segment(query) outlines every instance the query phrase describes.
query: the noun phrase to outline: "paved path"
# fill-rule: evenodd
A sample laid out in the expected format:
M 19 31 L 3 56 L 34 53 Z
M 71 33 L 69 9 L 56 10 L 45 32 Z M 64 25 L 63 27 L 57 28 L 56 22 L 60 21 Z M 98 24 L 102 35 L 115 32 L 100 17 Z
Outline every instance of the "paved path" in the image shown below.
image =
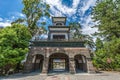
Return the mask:
M 57 75 L 49 77 L 48 77 L 44 80 L 71 80 L 69 76 L 67 75 L 68 76 L 64 75 Z
M 103 73 L 92 74 L 84 73 L 74 74 L 76 75 L 68 74 L 48 74 L 48 75 L 36 73 L 24 74 L 20 74 L 22 73 L 12 75 L 5 77 L 0 77 L 0 80 L 120 80 L 120 72 L 101 72 Z

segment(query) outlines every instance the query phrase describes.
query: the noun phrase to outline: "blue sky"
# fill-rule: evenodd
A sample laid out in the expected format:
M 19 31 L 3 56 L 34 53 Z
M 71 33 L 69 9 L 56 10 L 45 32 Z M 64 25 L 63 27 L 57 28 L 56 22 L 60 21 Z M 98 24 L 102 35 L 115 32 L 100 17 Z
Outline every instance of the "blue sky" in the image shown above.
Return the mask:
M 94 24 L 92 21 L 90 13 L 91 13 L 91 8 L 95 5 L 95 1 L 97 0 L 43 0 L 50 5 L 50 12 L 51 16 L 67 16 L 68 18 L 67 20 L 70 22 L 79 22 L 83 27 L 83 32 L 88 34 L 92 33 L 96 31 L 96 29 L 92 29 L 91 26 L 95 25 Z M 25 17 L 22 13 L 23 3 L 22 5 L 22 0 L 0 0 L 0 26 L 6 27 L 4 26 L 9 26 L 12 21 L 20 17 Z M 45 18 L 43 19 L 47 21 L 50 21 Z
M 9 17 L 13 15 L 12 13 L 17 12 L 21 12 L 23 6 L 22 5 L 21 0 L 0 0 L 0 16 L 2 16 L 4 18 Z
M 10 23 L 14 20 L 20 17 L 24 17 L 23 16 L 22 12 L 21 14 L 23 6 L 22 4 L 22 0 L 0 0 L 0 26 L 7 27 L 5 26 L 10 26 L 11 24 Z

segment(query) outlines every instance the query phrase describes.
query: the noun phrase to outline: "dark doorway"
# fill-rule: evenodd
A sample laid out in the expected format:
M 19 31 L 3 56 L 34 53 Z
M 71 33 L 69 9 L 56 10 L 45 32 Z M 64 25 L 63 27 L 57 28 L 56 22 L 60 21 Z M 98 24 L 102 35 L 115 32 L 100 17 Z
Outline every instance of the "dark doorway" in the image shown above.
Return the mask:
M 49 62 L 49 72 L 58 72 L 56 73 L 64 72 L 68 72 L 69 70 L 69 59 L 67 55 L 62 53 L 54 53 L 56 54 L 52 54 L 50 57 Z
M 34 71 L 37 71 L 41 72 L 42 70 L 44 57 L 42 55 L 38 54 L 37 53 L 34 65 Z
M 80 55 L 76 55 L 74 58 L 75 60 L 75 64 L 76 72 L 78 73 L 82 72 L 86 72 L 87 71 L 87 67 L 86 60 L 85 56 Z

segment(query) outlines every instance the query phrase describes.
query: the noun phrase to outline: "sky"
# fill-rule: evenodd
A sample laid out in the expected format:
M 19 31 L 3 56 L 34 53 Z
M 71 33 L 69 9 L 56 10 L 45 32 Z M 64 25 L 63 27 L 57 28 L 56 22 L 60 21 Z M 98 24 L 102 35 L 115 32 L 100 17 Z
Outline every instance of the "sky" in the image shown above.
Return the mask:
M 9 26 L 11 22 L 19 17 L 22 17 L 23 16 L 22 11 L 23 5 L 22 4 L 22 0 L 0 0 L 0 26 L 6 27 L 4 26 Z
M 96 31 L 98 30 L 94 28 L 95 29 L 91 28 L 94 24 L 95 24 L 91 18 L 92 17 L 91 14 L 92 7 L 95 5 L 96 0 L 43 0 L 50 5 L 50 12 L 51 16 L 65 16 L 67 17 L 67 21 L 70 22 L 78 22 L 82 25 L 83 29 L 83 33 L 87 34 L 91 34 L 95 32 Z M 26 17 L 24 16 L 26 15 L 22 14 L 23 3 L 22 5 L 22 0 L 0 0 L 0 26 L 4 27 L 12 25 L 10 23 L 15 20 L 22 17 Z M 49 22 L 51 21 L 45 18 L 44 19 L 45 21 Z

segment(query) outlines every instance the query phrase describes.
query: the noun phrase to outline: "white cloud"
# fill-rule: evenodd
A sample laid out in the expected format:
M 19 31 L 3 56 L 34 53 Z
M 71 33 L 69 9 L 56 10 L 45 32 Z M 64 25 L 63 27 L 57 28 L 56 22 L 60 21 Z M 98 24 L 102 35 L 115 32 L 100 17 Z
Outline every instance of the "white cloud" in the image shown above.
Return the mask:
M 9 14 L 13 15 L 8 18 L 1 18 L 0 16 L 0 27 L 2 27 L 11 26 L 11 22 L 19 18 L 24 18 L 26 16 L 24 14 L 17 12 L 13 12 Z
M 15 19 L 18 18 L 24 18 L 26 16 L 22 13 L 18 12 L 10 12 L 9 15 L 10 16 L 14 17 L 13 16 L 15 17 Z
M 73 4 L 72 4 L 72 7 L 68 7 L 62 4 L 61 0 L 54 0 L 54 1 L 53 0 L 46 0 L 46 3 L 48 3 L 50 5 L 50 9 L 51 11 L 54 12 L 54 16 L 59 16 L 60 15 L 61 16 L 61 13 L 66 14 L 70 16 L 73 15 L 76 12 L 77 7 L 80 1 L 80 0 L 73 0 Z M 57 8 L 57 10 L 54 7 L 56 7 Z M 60 12 L 62 12 L 60 13 Z M 58 10 L 58 11 L 57 11 Z
M 89 35 L 94 33 L 98 31 L 98 29 L 96 28 L 90 28 L 93 27 L 96 23 L 95 24 L 91 18 L 91 15 L 88 15 L 90 16 L 86 16 L 85 18 L 81 18 L 84 19 L 82 20 L 86 22 L 82 23 L 83 27 L 84 25 L 83 30 L 84 35 L 85 34 L 89 34 Z
M 81 8 L 82 13 L 84 16 L 85 11 L 89 9 L 91 6 L 95 5 L 96 0 L 86 0 L 85 2 L 84 0 L 83 6 Z
M 47 4 L 48 3 L 50 5 L 50 9 L 52 13 L 52 16 L 63 16 L 61 15 L 66 14 L 69 20 L 69 18 L 76 19 L 78 19 L 78 16 L 77 18 L 76 14 L 80 16 L 79 18 L 80 18 L 80 21 L 77 21 L 81 23 L 82 26 L 83 24 L 83 33 L 88 34 L 94 33 L 94 32 L 98 30 L 94 28 L 91 28 L 91 25 L 92 27 L 95 23 L 92 22 L 91 16 L 89 16 L 87 15 L 86 17 L 85 13 L 91 6 L 95 5 L 96 0 L 73 0 L 72 7 L 67 7 L 67 6 L 62 4 L 62 0 L 53 0 L 55 1 L 51 0 L 45 0 Z M 15 12 L 11 13 L 13 15 L 9 21 L 6 20 L 5 22 L 1 21 L 4 19 L 0 18 L 1 23 L 0 21 L 0 26 L 5 26 L 3 27 L 7 26 L 10 26 L 11 24 L 9 23 L 13 20 L 18 19 L 16 18 L 20 17 L 24 18 L 25 16 L 25 15 L 19 12 Z M 44 19 L 45 21 L 47 20 L 45 19 Z M 79 13 L 76 13 L 77 12 Z
M 4 21 L 3 20 L 0 16 L 0 21 Z
M 98 31 L 98 29 L 96 28 L 92 28 L 88 26 L 84 27 L 86 28 L 82 28 L 84 29 L 82 30 L 84 34 L 89 34 L 89 35 L 94 33 Z
M 25 15 L 21 13 L 17 13 L 17 15 L 21 17 L 25 17 Z
M 85 15 L 85 12 L 91 7 L 95 5 L 96 0 L 81 0 L 83 1 L 79 0 L 73 0 L 72 7 L 68 7 L 64 5 L 63 5 L 61 0 L 53 0 L 55 1 L 51 0 L 46 0 L 46 4 L 47 2 L 50 6 L 50 9 L 53 14 L 51 15 L 54 16 L 63 16 L 61 15 L 66 14 L 69 20 L 69 18 L 72 18 L 72 21 L 74 19 L 78 19 L 77 15 L 81 16 L 80 17 L 80 21 L 77 22 L 81 22 L 80 23 L 83 27 L 83 33 L 86 34 L 91 34 L 97 31 L 97 28 L 90 28 L 94 25 L 96 24 L 94 23 L 93 22 L 91 18 L 91 15 Z M 76 16 L 76 12 L 78 12 L 77 14 Z
M 15 18 L 15 19 L 18 18 L 24 18 L 26 16 L 22 13 L 18 12 L 14 12 L 13 15 Z
M 83 16 L 86 10 L 88 10 L 90 7 L 95 5 L 96 0 L 82 0 L 84 1 L 78 0 L 73 0 L 72 7 L 68 7 L 64 5 L 63 5 L 61 0 L 53 0 L 55 1 L 51 0 L 46 0 L 45 2 L 49 4 L 50 6 L 50 8 L 51 12 L 55 13 L 52 15 L 57 16 L 61 16 L 61 13 L 65 14 L 70 17 L 74 14 L 76 13 L 77 8 L 79 8 L 77 12 L 81 13 L 80 14 L 78 14 L 82 16 Z M 78 5 L 81 4 L 81 6 Z M 81 14 L 82 11 L 82 15 Z
M 11 26 L 11 23 L 7 22 L 0 22 L 0 26 L 2 27 Z
M 17 17 L 14 16 L 12 16 L 11 19 L 13 20 Z

